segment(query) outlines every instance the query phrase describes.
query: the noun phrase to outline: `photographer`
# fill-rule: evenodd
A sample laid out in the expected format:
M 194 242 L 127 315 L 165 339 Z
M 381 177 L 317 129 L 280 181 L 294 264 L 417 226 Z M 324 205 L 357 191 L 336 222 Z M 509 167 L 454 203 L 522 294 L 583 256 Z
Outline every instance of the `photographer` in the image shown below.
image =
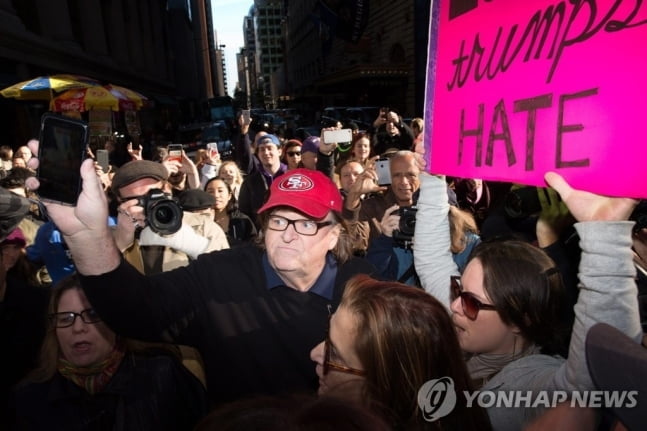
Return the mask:
M 392 111 L 388 108 L 382 108 L 379 115 L 375 120 L 373 124 L 375 132 L 373 135 L 373 140 L 372 144 L 374 153 L 380 155 L 390 148 L 396 148 L 399 150 L 408 150 L 412 149 L 414 140 L 414 135 L 412 130 L 402 119 L 396 112 Z
M 420 184 L 420 172 L 412 151 L 403 150 L 395 153 L 390 158 L 389 169 L 392 183 L 387 187 L 382 187 L 376 184 L 377 174 L 374 168 L 369 168 L 361 174 L 351 188 L 345 201 L 344 216 L 348 220 L 355 223 L 350 225 L 351 231 L 357 229 L 357 224 L 364 223 L 369 231 L 369 237 L 364 240 L 368 245 L 366 258 L 378 269 L 383 277 L 409 284 L 417 284 L 413 262 L 413 234 L 415 229 L 416 205 Z M 455 263 L 460 266 L 464 265 L 467 257 L 474 246 L 481 241 L 476 232 L 476 224 L 470 214 L 455 207 L 450 218 L 450 226 L 452 230 L 452 241 L 451 250 Z M 455 196 L 448 188 L 448 200 L 455 204 Z M 351 232 L 352 237 L 366 233 L 364 232 Z M 374 193 L 362 201 L 359 196 Z
M 374 167 L 367 168 L 357 179 L 348 192 L 345 202 L 343 215 L 348 221 L 363 223 L 367 226 L 369 234 L 365 242 L 369 244 L 384 233 L 380 221 L 385 218 L 385 212 L 393 206 L 402 207 L 409 207 L 415 204 L 419 187 L 419 172 L 414 159 L 414 153 L 407 151 L 397 151 L 390 159 L 391 184 L 387 187 L 377 185 L 377 174 Z M 373 194 L 362 200 L 361 196 Z
M 195 233 L 191 227 L 181 223 L 183 211 L 170 197 L 167 180 L 169 175 L 167 168 L 160 163 L 144 160 L 130 162 L 120 167 L 113 179 L 112 189 L 119 203 L 117 225 L 114 234 L 115 241 L 125 260 L 132 264 L 143 274 L 156 274 L 188 264 L 190 258 L 194 258 L 205 252 L 229 247 L 224 232 L 220 241 L 210 243 L 208 239 Z

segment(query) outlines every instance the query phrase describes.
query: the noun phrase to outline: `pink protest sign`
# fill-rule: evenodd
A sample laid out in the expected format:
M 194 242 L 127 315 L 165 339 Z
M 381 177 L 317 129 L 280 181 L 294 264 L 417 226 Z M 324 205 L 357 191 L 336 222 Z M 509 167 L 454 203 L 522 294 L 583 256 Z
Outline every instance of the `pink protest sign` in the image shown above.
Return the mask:
M 644 51 L 647 40 L 647 3 L 617 0 L 560 1 L 552 0 L 434 0 L 430 34 L 425 137 L 431 158 L 430 171 L 453 176 L 515 182 L 544 186 L 543 173 L 554 170 L 565 176 L 572 186 L 602 194 L 647 198 L 647 140 L 643 130 L 647 125 L 647 56 Z

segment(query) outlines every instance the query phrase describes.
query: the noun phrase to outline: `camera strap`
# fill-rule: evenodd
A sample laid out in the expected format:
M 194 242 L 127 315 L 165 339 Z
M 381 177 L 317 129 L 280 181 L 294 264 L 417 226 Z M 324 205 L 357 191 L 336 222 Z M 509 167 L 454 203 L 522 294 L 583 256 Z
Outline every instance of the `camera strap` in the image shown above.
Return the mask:
M 398 280 L 399 283 L 406 283 L 407 280 L 413 276 L 417 286 L 418 284 L 419 286 L 419 280 L 413 262 L 409 267 L 402 275 Z

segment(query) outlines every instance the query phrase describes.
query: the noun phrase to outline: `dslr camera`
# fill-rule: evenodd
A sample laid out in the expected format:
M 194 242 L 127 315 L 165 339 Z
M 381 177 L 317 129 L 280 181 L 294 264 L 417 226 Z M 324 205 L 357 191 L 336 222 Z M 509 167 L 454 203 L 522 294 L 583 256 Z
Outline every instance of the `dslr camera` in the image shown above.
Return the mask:
M 410 249 L 412 246 L 412 242 L 415 230 L 417 206 L 401 207 L 396 211 L 400 218 L 398 229 L 394 230 L 392 236 L 396 246 L 401 248 Z
M 170 235 L 175 233 L 181 228 L 182 224 L 183 211 L 179 204 L 160 189 L 150 189 L 146 195 L 139 197 L 138 205 L 144 208 L 144 212 L 149 225 L 152 231 L 160 235 Z

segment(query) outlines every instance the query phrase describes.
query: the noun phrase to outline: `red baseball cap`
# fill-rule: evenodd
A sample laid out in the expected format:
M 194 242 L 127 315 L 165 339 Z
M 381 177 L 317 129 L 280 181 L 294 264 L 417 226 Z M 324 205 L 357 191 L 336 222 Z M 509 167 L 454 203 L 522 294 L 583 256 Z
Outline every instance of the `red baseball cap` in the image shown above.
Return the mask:
M 270 188 L 269 200 L 257 211 L 261 213 L 277 206 L 287 206 L 315 219 L 323 219 L 329 211 L 342 212 L 342 197 L 336 185 L 330 178 L 318 171 L 302 168 L 298 168 L 287 172 L 274 180 Z

